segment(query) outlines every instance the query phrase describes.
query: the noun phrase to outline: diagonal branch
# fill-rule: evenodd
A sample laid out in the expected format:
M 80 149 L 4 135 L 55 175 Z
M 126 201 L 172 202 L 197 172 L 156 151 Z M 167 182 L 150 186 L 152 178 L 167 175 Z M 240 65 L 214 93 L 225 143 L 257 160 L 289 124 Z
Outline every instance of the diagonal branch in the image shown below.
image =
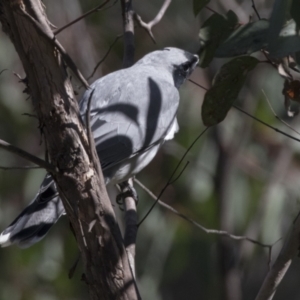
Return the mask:
M 300 242 L 299 235 L 300 237 L 300 214 L 298 213 L 297 217 L 293 223 L 291 231 L 280 253 L 275 262 L 268 273 L 263 283 L 255 300 L 272 300 L 280 283 L 285 275 L 291 264 L 292 260 L 297 256 L 299 252 Z
M 91 74 L 87 79 L 89 79 L 93 77 L 96 71 L 101 64 L 102 64 L 109 54 L 113 47 L 116 43 L 123 35 L 124 34 L 119 34 L 121 35 L 117 35 L 113 42 L 110 45 L 107 51 L 104 55 L 102 59 L 98 62 L 94 68 L 92 73 Z
M 43 168 L 50 172 L 55 172 L 55 170 L 53 166 L 45 161 L 25 151 L 6 142 L 2 140 L 0 140 L 0 148 L 12 153 L 13 153 Z
M 248 113 L 241 108 L 235 105 L 231 106 L 233 107 L 237 110 L 241 112 L 251 118 L 262 124 L 271 129 L 289 138 L 298 142 L 300 142 L 300 139 L 297 138 L 277 128 L 272 126 L 260 119 Z M 191 82 L 201 88 L 207 91 L 208 91 L 208 88 L 206 88 L 194 81 L 190 79 L 187 80 Z
M 10 170 L 24 170 L 37 169 L 41 169 L 41 167 L 39 166 L 9 166 L 11 167 L 5 166 L 0 166 L 0 169 L 5 171 Z
M 58 29 L 53 32 L 55 34 L 53 35 L 58 35 L 60 33 L 65 29 L 76 23 L 89 15 L 95 12 L 100 11 L 102 7 L 106 5 L 110 0 L 105 0 L 104 2 L 94 8 L 83 14 L 79 17 L 65 25 Z M 113 3 L 113 4 L 114 5 L 116 2 Z
M 225 236 L 234 240 L 242 241 L 245 240 L 262 247 L 264 248 L 268 248 L 270 252 L 271 248 L 279 241 L 277 241 L 272 244 L 265 244 L 253 239 L 246 236 L 241 236 L 235 235 L 223 230 L 209 229 L 200 224 L 194 220 L 181 213 L 171 206 L 162 201 L 163 200 L 158 199 L 158 204 L 163 207 L 170 211 L 176 215 L 190 223 L 200 229 L 204 232 L 208 234 L 214 234 L 222 236 Z M 138 184 L 152 199 L 157 200 L 157 196 L 152 192 L 141 182 L 138 179 L 134 178 L 134 182 Z
M 89 86 L 86 80 L 83 76 L 80 71 L 77 67 L 72 59 L 62 46 L 58 41 L 55 36 L 50 30 L 46 31 L 44 27 L 36 20 L 23 9 L 19 9 L 18 13 L 25 18 L 30 21 L 40 35 L 42 36 L 55 47 L 58 49 L 62 56 L 64 60 L 69 67 L 74 73 L 84 86 L 88 90 Z
M 174 177 L 182 163 L 185 158 L 189 152 L 200 138 L 203 136 L 208 129 L 208 127 L 206 127 L 194 140 L 191 144 L 187 149 L 181 158 L 167 182 L 160 192 L 158 197 L 157 197 L 155 202 L 152 205 L 148 211 L 142 219 L 138 224 L 139 227 L 145 220 L 154 208 L 165 191 L 168 187 L 170 185 L 176 181 L 182 174 L 183 172 L 186 168 L 188 164 L 188 161 L 180 172 L 179 175 L 174 178 Z

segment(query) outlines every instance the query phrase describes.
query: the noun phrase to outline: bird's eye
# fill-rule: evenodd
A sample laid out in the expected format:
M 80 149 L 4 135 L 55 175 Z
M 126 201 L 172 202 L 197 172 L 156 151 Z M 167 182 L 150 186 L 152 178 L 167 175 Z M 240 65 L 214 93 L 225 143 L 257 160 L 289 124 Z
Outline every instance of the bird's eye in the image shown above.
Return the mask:
M 188 72 L 190 68 L 190 64 L 186 63 L 182 65 L 182 67 L 183 71 Z

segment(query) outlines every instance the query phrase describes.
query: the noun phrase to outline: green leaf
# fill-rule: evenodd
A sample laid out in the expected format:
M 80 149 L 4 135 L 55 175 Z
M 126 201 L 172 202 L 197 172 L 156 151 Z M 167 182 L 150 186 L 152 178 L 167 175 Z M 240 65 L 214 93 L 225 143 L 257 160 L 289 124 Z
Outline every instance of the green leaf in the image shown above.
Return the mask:
M 215 53 L 215 57 L 232 57 L 245 54 L 250 54 L 254 52 L 258 51 L 266 46 L 267 36 L 268 35 L 269 23 L 267 20 L 259 20 L 259 21 L 251 23 L 241 26 L 230 35 L 218 48 Z
M 294 19 L 297 24 L 297 25 L 300 29 L 300 1 L 298 0 L 292 0 L 290 11 L 290 14 L 293 19 Z
M 193 0 L 193 5 L 194 15 L 197 16 L 200 12 L 210 1 L 211 0 Z
M 226 39 L 235 28 L 238 23 L 238 19 L 235 13 L 230 10 L 226 15 L 214 14 L 208 19 L 204 23 L 199 32 L 199 36 L 201 45 L 201 48 L 199 54 L 200 62 L 200 66 L 204 68 L 207 67 L 213 58 L 216 50 L 221 43 Z
M 254 69 L 259 62 L 256 58 L 249 56 L 243 56 L 241 57 L 235 58 L 222 66 L 220 70 L 216 75 L 213 84 L 212 88 L 205 94 L 204 101 L 202 105 L 202 118 L 204 125 L 208 126 L 212 126 L 217 124 L 224 120 L 229 110 L 237 98 L 239 93 L 241 89 L 244 84 L 246 77 L 249 72 Z

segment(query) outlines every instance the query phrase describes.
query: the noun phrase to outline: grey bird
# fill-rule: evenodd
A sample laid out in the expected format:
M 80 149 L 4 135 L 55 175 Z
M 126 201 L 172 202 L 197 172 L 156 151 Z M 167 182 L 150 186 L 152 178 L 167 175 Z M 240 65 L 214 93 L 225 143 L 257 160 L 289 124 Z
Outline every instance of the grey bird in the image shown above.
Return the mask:
M 165 48 L 165 49 L 152 52 L 146 55 L 131 67 L 114 72 L 97 80 L 92 84 L 90 89 L 85 92 L 80 102 L 80 112 L 83 117 L 87 109 L 88 100 L 92 91 L 94 92 L 91 102 L 90 119 L 91 129 L 107 186 L 122 183 L 141 171 L 154 157 L 164 141 L 172 139 L 179 128 L 176 117 L 180 98 L 178 89 L 195 68 L 198 62 L 198 56 L 177 48 Z M 42 239 L 65 211 L 51 175 L 47 174 L 42 183 L 38 192 L 33 200 L 21 213 L 0 235 L 0 243 L 2 247 L 16 244 L 22 248 L 26 248 Z

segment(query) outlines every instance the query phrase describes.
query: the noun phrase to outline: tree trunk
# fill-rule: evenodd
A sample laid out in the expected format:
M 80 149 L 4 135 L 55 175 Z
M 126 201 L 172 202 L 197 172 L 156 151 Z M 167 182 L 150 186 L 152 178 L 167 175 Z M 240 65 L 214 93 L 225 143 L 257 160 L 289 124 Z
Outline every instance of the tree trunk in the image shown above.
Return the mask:
M 53 35 L 40 0 L 0 0 L 0 19 L 3 31 L 10 37 L 19 55 L 27 75 L 24 81 L 32 98 L 34 108 L 39 118 L 47 149 L 49 162 L 56 169 L 51 174 L 56 182 L 68 216 L 73 226 L 83 262 L 84 270 L 83 278 L 87 284 L 91 299 L 139 299 L 137 288 L 128 261 L 121 234 L 104 184 L 102 172 L 98 172 L 92 153 L 96 151 L 94 145 L 89 145 L 87 136 L 79 115 L 78 105 L 69 79 L 65 67 L 66 62 L 78 76 L 75 66 Z

